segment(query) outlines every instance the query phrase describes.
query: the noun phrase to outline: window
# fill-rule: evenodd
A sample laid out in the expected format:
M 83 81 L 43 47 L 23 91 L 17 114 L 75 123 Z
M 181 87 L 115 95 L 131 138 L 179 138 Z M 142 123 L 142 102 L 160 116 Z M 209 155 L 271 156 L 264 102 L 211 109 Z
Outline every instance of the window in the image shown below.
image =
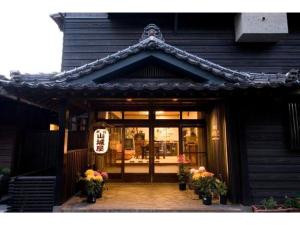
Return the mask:
M 159 120 L 165 120 L 180 119 L 180 112 L 178 111 L 156 111 L 155 114 L 155 118 Z
M 204 128 L 198 127 L 184 127 L 183 129 L 182 127 L 182 131 L 183 139 L 182 137 L 183 143 L 183 152 L 187 160 L 189 160 L 190 166 L 194 168 L 197 168 L 201 166 L 207 167 L 206 166 L 207 157 L 205 145 L 204 139 L 205 141 L 205 133 Z
M 98 116 L 97 114 L 98 119 L 122 119 L 122 112 L 120 111 L 102 111 L 98 112 Z
M 131 119 L 135 120 L 148 119 L 149 117 L 149 111 L 125 111 L 124 114 L 124 119 Z
M 50 124 L 49 126 L 49 130 L 52 131 L 58 131 L 59 130 L 59 126 L 55 124 Z
M 194 111 L 183 111 L 182 114 L 182 119 L 186 120 L 195 119 L 201 119 L 203 118 L 203 114 L 202 112 Z

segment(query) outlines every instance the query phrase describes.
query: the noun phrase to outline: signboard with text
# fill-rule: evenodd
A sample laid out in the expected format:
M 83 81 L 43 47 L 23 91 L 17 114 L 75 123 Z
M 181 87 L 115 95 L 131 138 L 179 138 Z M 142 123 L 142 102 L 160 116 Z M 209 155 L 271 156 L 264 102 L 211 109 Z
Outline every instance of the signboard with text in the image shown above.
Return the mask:
M 106 129 L 96 129 L 94 132 L 94 149 L 95 153 L 99 154 L 103 154 L 107 152 L 108 151 L 109 141 L 109 131 Z

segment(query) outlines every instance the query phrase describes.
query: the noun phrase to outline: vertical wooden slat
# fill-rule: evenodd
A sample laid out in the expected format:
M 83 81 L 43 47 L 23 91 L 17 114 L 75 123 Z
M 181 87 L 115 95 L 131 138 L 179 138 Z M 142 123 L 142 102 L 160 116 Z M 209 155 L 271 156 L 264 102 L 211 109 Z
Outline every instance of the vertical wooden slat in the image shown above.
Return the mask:
M 289 122 L 290 144 L 290 148 L 293 150 L 300 150 L 300 112 L 299 107 L 300 109 L 300 104 L 296 102 L 292 102 L 288 103 Z
M 79 150 L 75 150 L 67 152 L 66 157 L 65 175 L 64 180 L 65 180 L 64 187 L 64 201 L 65 201 L 69 198 L 74 195 L 76 191 L 77 173 L 83 173 L 87 167 L 88 163 L 87 156 L 88 149 L 81 149 Z

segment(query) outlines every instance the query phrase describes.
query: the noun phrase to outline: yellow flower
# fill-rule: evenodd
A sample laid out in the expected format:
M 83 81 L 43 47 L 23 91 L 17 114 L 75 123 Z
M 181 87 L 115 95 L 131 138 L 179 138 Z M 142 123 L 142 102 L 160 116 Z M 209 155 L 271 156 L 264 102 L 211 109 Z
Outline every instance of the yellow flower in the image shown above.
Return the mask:
M 94 176 L 94 170 L 90 169 L 88 169 L 87 171 L 86 169 L 85 175 L 88 176 Z
M 199 173 L 194 173 L 192 177 L 193 180 L 196 181 L 194 180 L 199 180 L 201 176 L 201 174 Z
M 94 175 L 88 175 L 85 177 L 87 178 L 85 179 L 89 181 L 95 179 Z
M 102 182 L 103 180 L 102 176 L 100 175 L 98 175 L 93 178 L 96 180 Z

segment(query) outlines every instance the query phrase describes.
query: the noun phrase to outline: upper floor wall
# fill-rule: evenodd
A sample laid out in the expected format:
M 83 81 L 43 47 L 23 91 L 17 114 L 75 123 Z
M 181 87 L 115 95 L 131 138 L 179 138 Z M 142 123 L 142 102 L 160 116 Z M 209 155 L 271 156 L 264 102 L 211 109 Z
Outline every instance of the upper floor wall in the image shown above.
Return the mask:
M 234 24 L 235 14 L 222 14 L 218 13 L 206 14 L 159 14 L 155 13 L 133 14 L 109 14 L 99 13 L 95 14 L 87 13 L 67 13 L 56 19 L 61 21 L 61 28 L 64 33 L 64 38 L 62 64 L 62 70 L 66 70 L 74 68 L 114 53 L 138 42 L 145 26 L 150 23 L 154 23 L 160 27 L 165 39 L 167 43 L 228 68 L 249 72 L 282 73 L 288 72 L 292 68 L 299 68 L 300 56 L 300 28 L 299 24 L 300 14 L 288 14 L 288 24 L 289 34 L 282 38 L 280 41 L 272 43 L 239 43 L 235 41 L 235 29 Z

